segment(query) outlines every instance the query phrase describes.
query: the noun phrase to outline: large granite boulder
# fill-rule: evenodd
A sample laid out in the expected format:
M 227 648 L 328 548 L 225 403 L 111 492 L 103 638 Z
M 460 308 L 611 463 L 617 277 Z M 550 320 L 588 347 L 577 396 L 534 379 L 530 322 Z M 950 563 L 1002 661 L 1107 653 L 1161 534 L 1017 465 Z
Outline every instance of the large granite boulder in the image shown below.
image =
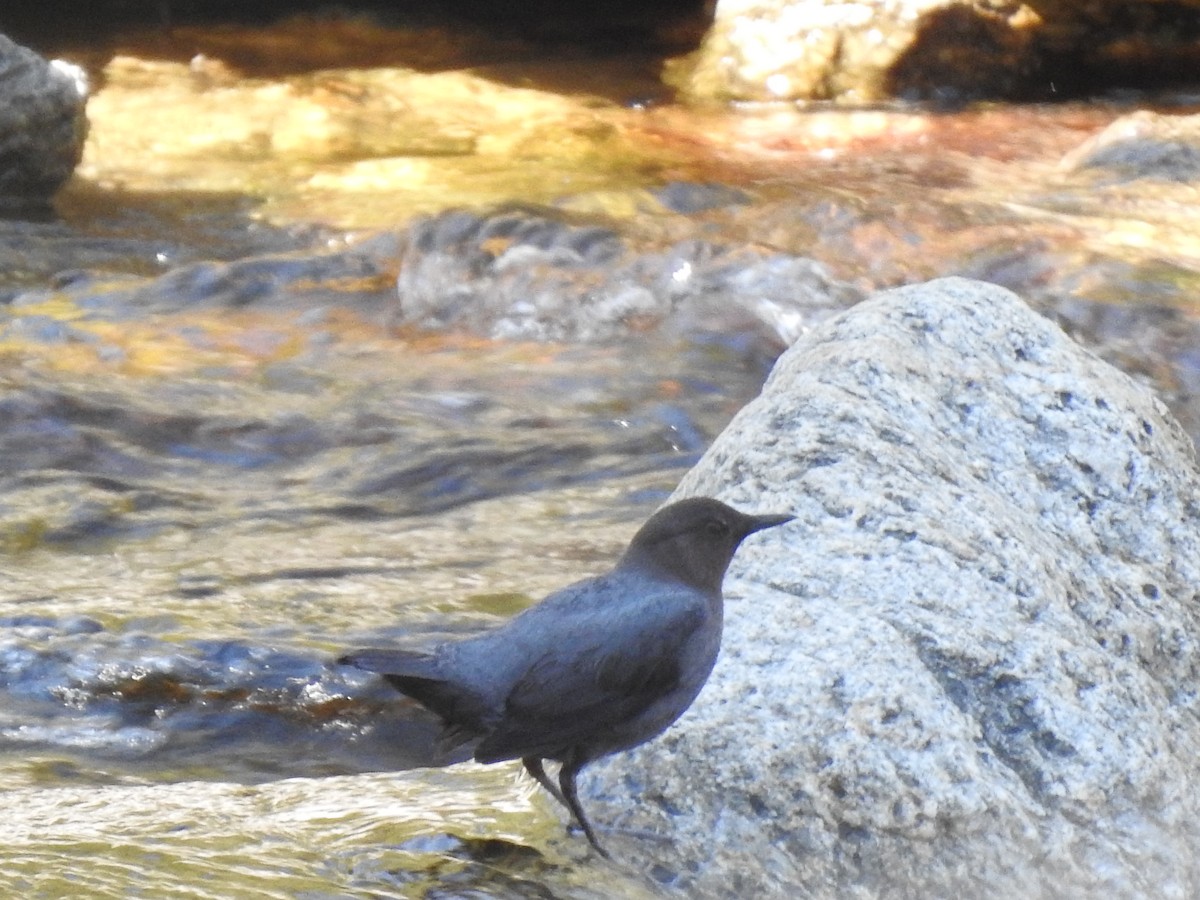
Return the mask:
M 1149 391 L 1078 346 L 1008 291 L 985 283 L 948 279 L 886 292 L 820 325 L 781 357 L 760 397 L 743 410 L 679 487 L 678 495 L 715 494 L 745 509 L 791 509 L 798 521 L 746 542 L 727 585 L 727 626 L 722 658 L 694 708 L 659 740 L 593 767 L 583 784 L 584 800 L 616 853 L 694 896 L 857 898 L 1180 898 L 1200 896 L 1200 519 L 1192 443 Z
M 85 110 L 88 83 L 82 68 L 60 61 L 49 61 L 0 34 L 0 209 L 46 203 L 70 176 L 81 159 L 87 128 Z

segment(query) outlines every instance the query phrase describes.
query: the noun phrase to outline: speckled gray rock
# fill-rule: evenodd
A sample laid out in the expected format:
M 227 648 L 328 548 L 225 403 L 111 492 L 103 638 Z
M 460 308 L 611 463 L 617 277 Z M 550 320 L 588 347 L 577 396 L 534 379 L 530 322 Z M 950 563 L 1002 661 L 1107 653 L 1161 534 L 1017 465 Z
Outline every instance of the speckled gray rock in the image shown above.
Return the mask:
M 62 61 L 48 62 L 37 54 L 0 35 L 0 206 L 16 206 L 46 202 L 70 176 L 81 158 L 87 129 L 85 113 L 87 86 L 83 70 Z
M 791 509 L 799 520 L 743 547 L 727 585 L 727 621 L 723 657 L 694 707 L 658 741 L 595 766 L 583 783 L 584 801 L 615 852 L 697 896 L 857 898 L 1184 898 L 1200 896 L 1200 605 L 1200 480 L 1189 440 L 1150 392 L 1080 348 L 1013 294 L 984 283 L 951 278 L 884 293 L 821 325 L 782 356 L 760 397 L 743 410 L 684 481 L 677 494 L 714 494 L 744 509 Z

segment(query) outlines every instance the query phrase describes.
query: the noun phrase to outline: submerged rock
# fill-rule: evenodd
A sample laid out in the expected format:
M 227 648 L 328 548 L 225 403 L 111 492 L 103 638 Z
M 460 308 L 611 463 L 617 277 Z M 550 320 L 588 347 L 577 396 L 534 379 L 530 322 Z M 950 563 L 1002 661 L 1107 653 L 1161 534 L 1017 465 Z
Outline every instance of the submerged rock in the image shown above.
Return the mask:
M 1192 444 L 1157 398 L 1078 346 L 1011 293 L 989 284 L 949 279 L 890 291 L 822 324 L 783 355 L 760 397 L 744 409 L 680 486 L 677 495 L 713 494 L 743 508 L 791 509 L 799 522 L 744 549 L 730 587 L 724 650 L 712 679 L 691 711 L 661 739 L 592 769 L 582 789 L 595 820 L 613 825 L 609 843 L 622 858 L 638 859 L 692 896 L 1041 898 L 1086 896 L 1183 898 L 1200 893 L 1200 797 L 1191 788 L 1199 774 L 1200 519 L 1195 499 L 1200 482 Z M 648 831 L 674 843 L 667 849 L 643 838 Z
M 1140 110 L 1118 119 L 1075 149 L 1062 160 L 1061 168 L 1071 171 L 1106 170 L 1111 180 L 1128 181 L 1148 179 L 1172 186 L 1175 190 L 1200 178 L 1200 115 L 1164 115 L 1146 110 Z

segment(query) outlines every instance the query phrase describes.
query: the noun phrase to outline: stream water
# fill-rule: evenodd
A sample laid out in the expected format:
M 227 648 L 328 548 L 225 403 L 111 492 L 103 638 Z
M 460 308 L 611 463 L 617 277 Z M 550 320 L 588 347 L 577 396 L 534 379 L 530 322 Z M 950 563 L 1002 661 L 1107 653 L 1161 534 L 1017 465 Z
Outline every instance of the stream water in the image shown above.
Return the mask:
M 565 582 L 602 570 L 739 408 L 755 394 L 783 344 L 873 288 L 955 272 L 1008 283 L 1099 351 L 1157 387 L 1194 431 L 1196 246 L 1187 191 L 1118 195 L 1131 184 L 1063 165 L 1064 156 L 1133 107 L 1123 102 L 936 113 L 911 110 L 696 110 L 634 102 L 655 88 L 631 78 L 629 59 L 570 61 L 522 67 L 503 53 L 472 72 L 353 67 L 354 44 L 304 75 L 250 74 L 219 62 L 220 48 L 290 44 L 296 24 L 270 32 L 173 34 L 149 52 L 143 35 L 112 52 L 78 51 L 100 76 L 86 161 L 49 219 L 0 221 L 0 751 L 0 895 L 38 897 L 637 897 L 663 894 L 654 874 L 602 863 L 564 830 L 562 813 L 514 766 L 440 768 L 433 721 L 370 677 L 330 665 L 346 647 L 488 626 Z M 479 212 L 440 219 L 439 210 L 466 205 Z

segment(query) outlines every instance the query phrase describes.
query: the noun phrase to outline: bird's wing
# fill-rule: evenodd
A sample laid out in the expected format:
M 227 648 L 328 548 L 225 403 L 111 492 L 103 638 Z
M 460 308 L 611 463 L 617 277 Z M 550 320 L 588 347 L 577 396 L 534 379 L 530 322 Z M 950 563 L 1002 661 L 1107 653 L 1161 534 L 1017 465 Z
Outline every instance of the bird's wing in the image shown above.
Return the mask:
M 497 726 L 476 748 L 475 759 L 483 763 L 528 756 L 555 757 L 567 748 L 604 730 L 605 724 L 627 723 L 680 684 L 683 647 L 710 615 L 705 599 L 693 592 L 665 588 L 656 594 L 639 596 L 631 615 L 617 616 L 603 606 L 586 610 L 575 609 L 569 619 L 557 619 L 554 638 L 530 663 L 507 695 L 503 716 Z

